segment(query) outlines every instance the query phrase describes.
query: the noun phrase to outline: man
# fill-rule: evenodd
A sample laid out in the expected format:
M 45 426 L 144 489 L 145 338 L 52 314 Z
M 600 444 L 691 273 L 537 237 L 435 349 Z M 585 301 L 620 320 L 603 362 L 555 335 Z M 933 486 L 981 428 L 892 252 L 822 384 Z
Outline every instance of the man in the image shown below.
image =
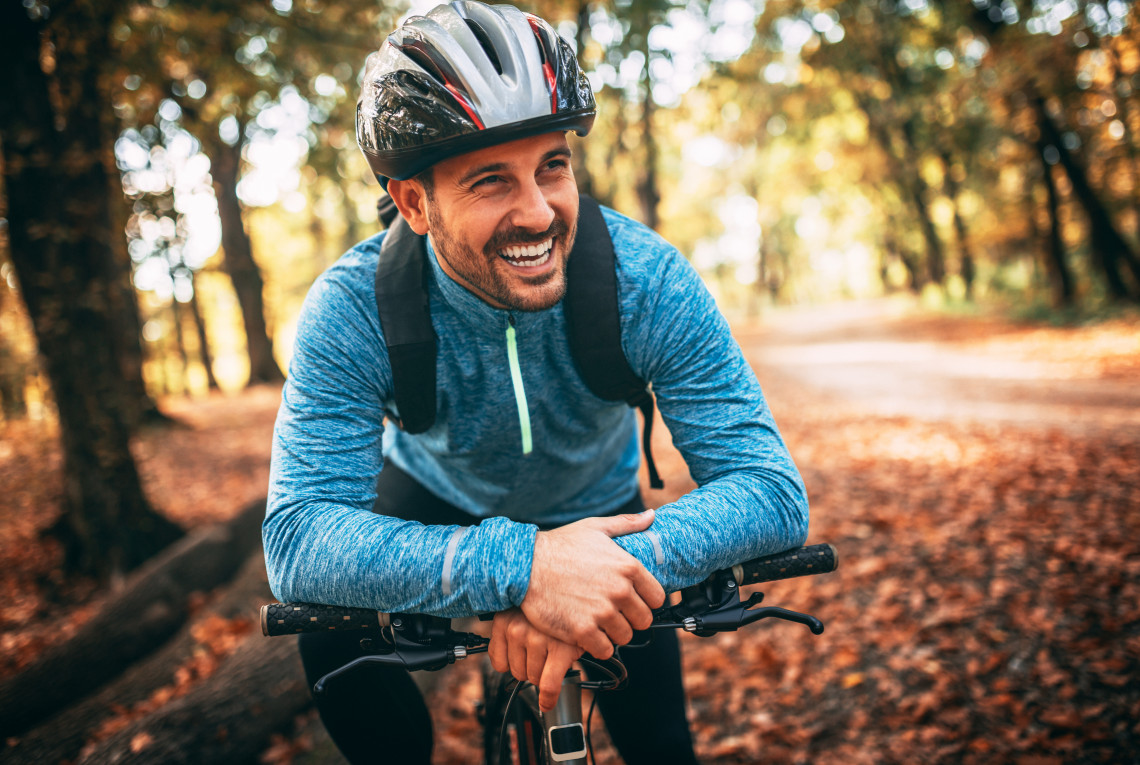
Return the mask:
M 639 456 L 635 418 L 625 403 L 601 400 L 586 387 L 568 347 L 564 299 L 568 261 L 579 229 L 579 202 L 564 131 L 589 132 L 595 100 L 570 48 L 545 21 L 507 7 L 460 0 L 405 22 L 369 60 L 358 110 L 358 140 L 422 252 L 436 356 L 435 418 L 423 433 L 401 431 L 391 355 L 377 311 L 376 269 L 385 233 L 360 244 L 318 279 L 306 301 L 275 432 L 270 498 L 263 534 L 271 585 L 278 598 L 456 617 L 496 611 L 489 652 L 495 668 L 539 685 L 541 706 L 552 709 L 565 671 L 584 650 L 604 659 L 647 625 L 666 593 L 703 579 L 711 570 L 801 544 L 806 535 L 807 505 L 804 490 L 751 371 L 699 278 L 681 255 L 650 230 L 607 209 L 601 213 L 615 252 L 622 350 L 634 372 L 652 385 L 661 413 L 699 488 L 657 511 L 643 511 L 637 480 Z M 385 667 L 366 678 L 344 679 L 320 704 L 322 720 L 351 761 L 427 762 L 431 749 L 430 719 L 408 673 Z M 598 699 L 607 727 L 626 762 L 695 762 L 686 722 L 676 637 L 671 633 L 623 656 L 632 680 L 618 700 Z M 311 680 L 359 655 L 354 637 L 329 632 L 301 639 L 302 656 Z

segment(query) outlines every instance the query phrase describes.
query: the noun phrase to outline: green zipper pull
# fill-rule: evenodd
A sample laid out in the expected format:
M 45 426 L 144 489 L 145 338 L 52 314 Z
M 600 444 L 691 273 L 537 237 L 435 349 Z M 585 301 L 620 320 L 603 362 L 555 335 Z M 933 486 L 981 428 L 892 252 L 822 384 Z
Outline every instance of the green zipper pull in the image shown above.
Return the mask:
M 522 437 L 522 450 L 524 455 L 531 453 L 533 449 L 531 427 L 528 408 L 520 369 L 513 315 L 508 315 L 509 321 L 506 333 L 508 355 L 511 374 L 518 412 Z

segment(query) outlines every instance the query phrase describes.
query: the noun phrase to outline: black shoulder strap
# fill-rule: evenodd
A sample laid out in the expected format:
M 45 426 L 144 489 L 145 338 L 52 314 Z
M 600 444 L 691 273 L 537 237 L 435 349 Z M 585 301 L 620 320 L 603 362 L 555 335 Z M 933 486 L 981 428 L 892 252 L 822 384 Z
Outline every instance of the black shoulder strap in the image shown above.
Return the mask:
M 392 368 L 395 401 L 399 411 L 399 426 L 408 433 L 422 433 L 434 425 L 436 410 L 436 337 L 431 323 L 426 271 L 428 266 L 423 239 L 413 231 L 402 217 L 396 215 L 382 243 L 375 280 L 376 302 Z
M 615 257 L 612 241 L 597 201 L 583 195 L 580 199 L 577 237 L 567 265 L 567 289 L 564 304 L 571 353 L 580 374 L 589 389 L 602 400 L 622 401 L 641 410 L 643 417 L 643 444 L 652 489 L 664 486 L 657 472 L 651 449 L 652 426 L 654 417 L 654 400 L 646 382 L 632 370 L 621 346 L 621 328 Z

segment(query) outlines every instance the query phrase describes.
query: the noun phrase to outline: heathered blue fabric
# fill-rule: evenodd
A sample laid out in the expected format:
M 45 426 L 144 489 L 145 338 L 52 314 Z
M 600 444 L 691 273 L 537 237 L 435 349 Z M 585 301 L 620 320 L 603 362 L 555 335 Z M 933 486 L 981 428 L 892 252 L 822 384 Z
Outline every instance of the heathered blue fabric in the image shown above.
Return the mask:
M 505 345 L 509 312 L 492 308 L 446 276 L 432 257 L 431 316 L 439 339 L 436 425 L 423 435 L 409 435 L 383 422 L 385 407 L 395 412 L 390 367 L 376 310 L 373 283 L 383 233 L 356 246 L 318 279 L 306 298 L 274 435 L 268 508 L 263 533 L 271 588 L 279 600 L 327 603 L 456 617 L 520 605 L 527 590 L 537 522 L 566 522 L 612 510 L 635 495 L 640 455 L 636 419 L 630 407 L 598 399 L 584 386 L 571 360 L 561 304 L 541 313 L 514 312 L 520 364 L 533 433 L 533 452 L 525 456 Z M 648 228 L 603 207 L 617 257 L 623 348 L 634 371 L 652 383 L 659 409 L 699 488 L 658 510 L 654 525 L 663 555 L 660 564 L 649 534 L 632 534 L 618 539 L 670 592 L 700 580 L 713 570 L 804 543 L 809 509 L 803 484 L 771 417 L 757 381 L 703 283 L 684 257 Z M 455 526 L 426 526 L 372 513 L 377 475 L 388 458 L 443 498 L 484 520 L 463 536 L 454 555 L 450 595 L 442 593 L 443 561 Z

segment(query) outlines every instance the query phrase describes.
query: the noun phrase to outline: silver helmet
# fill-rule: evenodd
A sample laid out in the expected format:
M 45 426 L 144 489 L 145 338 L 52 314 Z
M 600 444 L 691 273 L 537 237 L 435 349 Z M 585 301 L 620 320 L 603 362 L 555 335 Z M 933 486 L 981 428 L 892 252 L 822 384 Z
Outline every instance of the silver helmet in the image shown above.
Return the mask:
M 436 7 L 425 16 L 411 17 L 385 40 L 379 50 L 368 57 L 356 119 L 358 143 L 378 179 L 406 179 L 449 157 L 512 140 L 548 132 L 570 130 L 585 136 L 593 124 L 597 107 L 588 80 L 578 67 L 574 50 L 546 21 L 507 5 L 490 6 L 475 0 L 459 0 Z

